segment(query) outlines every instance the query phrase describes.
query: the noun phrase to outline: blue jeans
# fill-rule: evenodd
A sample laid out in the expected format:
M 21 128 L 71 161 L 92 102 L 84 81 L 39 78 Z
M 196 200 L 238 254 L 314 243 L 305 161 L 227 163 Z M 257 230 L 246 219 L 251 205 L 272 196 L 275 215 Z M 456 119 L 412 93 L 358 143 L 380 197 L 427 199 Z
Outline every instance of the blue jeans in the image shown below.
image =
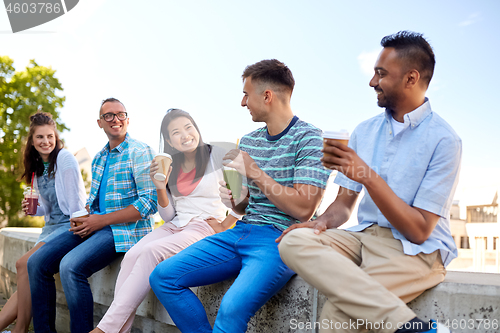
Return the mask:
M 282 262 L 275 240 L 282 232 L 272 226 L 258 226 L 238 222 L 234 228 L 205 238 L 195 243 L 174 256 L 159 264 L 150 276 L 150 284 L 153 290 L 177 326 L 183 333 L 198 332 L 218 332 L 233 333 L 246 331 L 248 322 L 258 309 L 283 287 L 295 273 Z M 223 298 L 216 319 L 213 330 L 207 318 L 203 305 L 189 287 L 199 286 L 216 283 L 231 278 L 236 279 Z
M 60 277 L 70 313 L 71 333 L 88 333 L 94 328 L 93 321 L 93 297 L 87 278 L 107 265 L 121 255 L 115 251 L 113 234 L 110 226 L 106 227 L 83 239 L 67 231 L 49 241 L 33 254 L 28 261 L 28 271 L 32 301 L 34 329 L 38 333 L 55 332 L 56 304 L 56 289 L 53 275 L 60 272 Z

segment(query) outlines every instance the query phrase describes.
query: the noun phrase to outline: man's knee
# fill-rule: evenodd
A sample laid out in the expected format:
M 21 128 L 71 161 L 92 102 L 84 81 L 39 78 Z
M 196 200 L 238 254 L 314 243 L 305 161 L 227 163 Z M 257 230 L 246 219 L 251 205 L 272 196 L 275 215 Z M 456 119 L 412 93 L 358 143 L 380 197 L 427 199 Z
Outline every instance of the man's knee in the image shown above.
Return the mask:
M 158 284 L 160 277 L 159 278 L 159 273 L 157 270 L 157 268 L 155 268 L 152 272 L 149 277 L 149 281 L 150 285 L 155 293 L 159 286 Z
M 149 282 L 151 287 L 155 293 L 160 290 L 164 292 L 172 287 L 173 282 L 173 278 L 170 274 L 166 274 L 163 272 L 168 271 L 168 266 L 167 268 L 164 266 L 169 264 L 164 261 L 162 264 L 157 266 L 152 272 L 149 277 Z
M 66 257 L 64 257 L 61 261 L 59 266 L 59 270 L 61 281 L 69 281 L 70 278 L 76 274 L 79 267 L 76 267 L 80 265 L 75 264 L 75 262 Z
M 285 257 L 292 257 L 296 253 L 301 251 L 301 247 L 311 238 L 316 236 L 311 228 L 300 228 L 293 230 L 285 235 L 279 244 L 279 251 L 283 261 Z
M 180 290 L 184 288 L 179 282 L 179 281 L 186 273 L 182 265 L 175 261 L 175 255 L 174 257 L 167 259 L 156 266 L 156 267 L 150 275 L 149 279 L 150 285 L 153 289 L 160 289 L 165 292 L 166 291 L 171 291 Z

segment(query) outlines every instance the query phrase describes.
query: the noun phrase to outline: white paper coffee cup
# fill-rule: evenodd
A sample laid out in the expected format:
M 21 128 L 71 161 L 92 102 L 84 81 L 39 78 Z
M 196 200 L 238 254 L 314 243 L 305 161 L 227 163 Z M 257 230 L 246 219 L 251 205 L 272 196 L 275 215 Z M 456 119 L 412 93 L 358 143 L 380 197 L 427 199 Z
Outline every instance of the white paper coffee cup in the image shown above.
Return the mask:
M 331 140 L 335 140 L 347 146 L 349 141 L 349 135 L 348 131 L 344 130 L 339 130 L 341 131 L 324 131 L 322 135 L 323 139 L 323 148 L 327 148 L 328 145 L 325 139 Z M 331 154 L 324 152 L 324 156 L 329 155 L 336 156 L 335 154 Z
M 322 136 L 323 136 L 324 139 L 332 139 L 340 141 L 345 144 L 347 145 L 350 137 L 349 134 L 349 132 L 345 130 L 341 130 L 339 131 L 324 131 Z
M 172 162 L 172 156 L 166 153 L 159 153 L 155 156 L 155 160 L 158 164 L 159 168 L 155 175 L 154 176 L 155 179 L 160 181 L 164 181 L 166 180 L 166 176 L 168 173 L 169 168 Z
M 84 209 L 72 213 L 71 218 L 88 217 L 90 216 L 89 212 L 85 209 Z M 83 223 L 81 222 L 75 222 L 76 227 L 77 226 Z

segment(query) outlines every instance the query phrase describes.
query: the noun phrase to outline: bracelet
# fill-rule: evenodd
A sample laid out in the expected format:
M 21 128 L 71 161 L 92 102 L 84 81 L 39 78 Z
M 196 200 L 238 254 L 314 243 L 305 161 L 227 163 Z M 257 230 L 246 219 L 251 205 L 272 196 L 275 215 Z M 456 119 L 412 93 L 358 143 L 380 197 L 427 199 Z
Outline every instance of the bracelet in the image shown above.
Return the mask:
M 241 220 L 241 217 L 244 215 L 240 215 L 236 214 L 232 209 L 230 212 L 230 216 L 231 215 L 239 220 Z

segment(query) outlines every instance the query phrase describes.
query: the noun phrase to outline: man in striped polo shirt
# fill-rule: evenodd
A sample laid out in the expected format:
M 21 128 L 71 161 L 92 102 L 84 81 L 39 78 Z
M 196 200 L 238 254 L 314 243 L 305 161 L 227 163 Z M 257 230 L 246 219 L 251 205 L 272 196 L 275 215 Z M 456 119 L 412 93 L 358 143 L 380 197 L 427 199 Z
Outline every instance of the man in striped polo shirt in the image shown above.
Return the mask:
M 232 150 L 224 158 L 233 162 L 227 164 L 247 178 L 247 195 L 237 206 L 232 205 L 231 192 L 225 188 L 221 188 L 221 197 L 235 212 L 246 215 L 233 228 L 200 241 L 160 264 L 150 276 L 151 286 L 181 332 L 245 332 L 249 320 L 262 305 L 284 286 L 295 273 L 282 262 L 275 241 L 285 229 L 295 223 L 309 220 L 315 212 L 320 202 L 330 172 L 323 167 L 320 162 L 322 142 L 320 130 L 294 116 L 290 104 L 290 100 L 295 81 L 289 68 L 277 60 L 262 60 L 246 68 L 243 74 L 244 96 L 241 105 L 248 108 L 254 122 L 263 122 L 267 125 L 242 137 L 239 150 Z M 223 298 L 213 329 L 208 321 L 203 305 L 189 288 L 218 282 L 232 278 L 237 278 Z

